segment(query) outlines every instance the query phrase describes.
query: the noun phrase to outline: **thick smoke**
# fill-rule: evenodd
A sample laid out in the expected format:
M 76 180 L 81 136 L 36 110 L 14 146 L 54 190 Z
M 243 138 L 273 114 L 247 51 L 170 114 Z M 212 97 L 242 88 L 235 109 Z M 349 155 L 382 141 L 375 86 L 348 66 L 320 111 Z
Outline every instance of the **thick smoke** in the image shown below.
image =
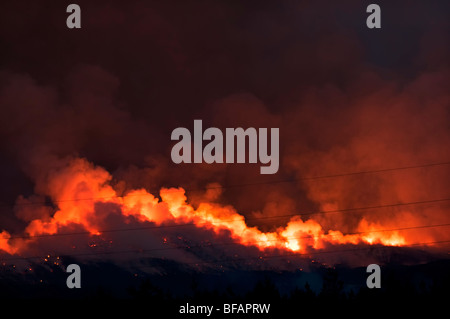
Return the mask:
M 443 162 L 450 160 L 450 108 L 448 52 L 448 20 L 437 6 L 413 3 L 407 12 L 394 4 L 383 4 L 383 29 L 370 33 L 364 26 L 364 5 L 354 1 L 324 6 L 303 2 L 260 5 L 256 11 L 248 6 L 211 1 L 180 5 L 132 2 L 126 5 L 115 3 L 108 5 L 79 3 L 83 10 L 83 28 L 73 33 L 66 29 L 62 7 L 28 4 L 28 11 L 19 4 L 1 4 L 0 35 L 3 49 L 0 73 L 0 128 L 2 189 L 0 223 L 0 247 L 13 247 L 10 254 L 83 253 L 85 248 L 122 250 L 166 248 L 170 245 L 202 245 L 194 253 L 179 249 L 152 251 L 162 257 L 195 264 L 206 259 L 261 253 L 252 243 L 254 234 L 242 236 L 250 247 L 232 245 L 214 249 L 206 247 L 204 243 L 235 240 L 237 235 L 227 228 L 217 231 L 209 227 L 185 227 L 104 233 L 101 238 L 94 235 L 95 231 L 158 225 L 184 222 L 180 220 L 165 220 L 172 200 L 169 189 L 185 188 L 186 204 L 193 210 L 209 209 L 220 212 L 223 218 L 242 216 L 248 219 L 247 225 L 265 233 L 291 233 L 297 236 L 291 219 L 294 214 L 449 198 L 450 166 L 446 165 L 327 178 L 307 179 L 313 177 Z M 280 169 L 276 176 L 260 176 L 258 164 L 173 164 L 170 159 L 170 132 L 177 127 L 193 128 L 193 119 L 202 119 L 206 127 L 280 127 Z M 306 216 L 294 220 L 305 229 L 318 225 L 323 236 L 330 230 L 344 233 L 448 223 L 448 202 Z M 150 222 L 124 210 L 118 199 L 133 194 L 157 206 Z M 447 227 L 400 231 L 406 243 L 447 240 Z M 58 211 L 71 212 L 72 199 L 100 198 L 113 197 L 111 201 L 80 201 L 74 216 L 58 215 Z M 27 235 L 87 232 L 93 234 L 52 238 L 26 239 Z M 322 244 L 306 243 L 307 251 L 332 247 L 335 243 L 329 240 Z M 427 24 L 416 16 L 426 14 L 433 17 L 434 24 Z M 58 218 L 77 222 L 55 225 L 50 222 Z M 84 185 L 87 172 L 92 185 Z M 41 41 L 44 37 L 50 41 L 44 47 Z

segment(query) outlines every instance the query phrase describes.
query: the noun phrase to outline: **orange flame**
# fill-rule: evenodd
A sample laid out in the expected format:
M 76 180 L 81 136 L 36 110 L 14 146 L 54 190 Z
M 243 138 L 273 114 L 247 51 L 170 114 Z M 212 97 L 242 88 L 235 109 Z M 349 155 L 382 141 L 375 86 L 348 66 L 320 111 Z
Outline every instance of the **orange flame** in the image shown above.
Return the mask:
M 100 203 L 112 203 L 121 208 L 120 213 L 125 217 L 132 217 L 141 222 L 151 222 L 158 226 L 169 223 L 180 224 L 191 223 L 200 228 L 211 229 L 217 234 L 227 230 L 233 240 L 245 246 L 253 246 L 263 250 L 267 248 L 275 248 L 287 251 L 303 253 L 311 249 L 322 249 L 328 244 L 379 244 L 393 246 L 408 245 L 408 239 L 397 231 L 383 232 L 378 230 L 383 228 L 382 224 L 371 223 L 365 219 L 360 220 L 357 233 L 345 234 L 338 230 L 325 231 L 319 223 L 312 219 L 304 221 L 298 216 L 292 217 L 285 227 L 280 227 L 272 232 L 263 232 L 256 227 L 249 227 L 246 223 L 245 218 L 232 207 L 209 202 L 200 203 L 196 209 L 188 203 L 183 188 L 160 189 L 161 200 L 143 189 L 129 191 L 125 196 L 120 197 L 110 184 L 112 177 L 107 171 L 100 167 L 95 167 L 84 159 L 74 159 L 62 170 L 49 175 L 46 192 L 59 207 L 52 217 L 45 219 L 33 219 L 23 231 L 31 238 L 13 239 L 7 231 L 0 232 L 0 249 L 10 254 L 18 254 L 25 250 L 27 246 L 36 236 L 57 234 L 63 227 L 73 225 L 81 226 L 93 235 L 97 235 L 108 226 L 105 222 L 105 213 L 99 213 L 95 206 Z

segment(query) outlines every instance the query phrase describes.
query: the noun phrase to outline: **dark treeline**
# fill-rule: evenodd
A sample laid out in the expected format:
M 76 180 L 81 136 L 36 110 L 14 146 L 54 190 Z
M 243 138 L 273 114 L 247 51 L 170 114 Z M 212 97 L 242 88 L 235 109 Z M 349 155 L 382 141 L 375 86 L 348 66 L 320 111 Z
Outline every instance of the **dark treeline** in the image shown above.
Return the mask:
M 128 291 L 133 299 L 156 308 L 170 309 L 170 313 L 176 316 L 180 306 L 188 304 L 195 305 L 213 305 L 220 308 L 224 303 L 244 304 L 249 303 L 271 303 L 270 315 L 260 314 L 258 316 L 272 317 L 274 315 L 286 317 L 291 317 L 297 313 L 300 317 L 305 311 L 323 314 L 331 314 L 335 312 L 358 311 L 367 311 L 371 313 L 379 313 L 401 308 L 403 312 L 413 312 L 419 309 L 423 310 L 429 307 L 440 307 L 445 308 L 445 304 L 449 299 L 450 271 L 439 279 L 428 283 L 424 280 L 417 283 L 405 280 L 401 274 L 393 271 L 382 280 L 382 288 L 373 290 L 363 286 L 356 290 L 352 289 L 344 291 L 345 283 L 339 278 L 338 271 L 331 268 L 324 271 L 322 289 L 318 292 L 313 291 L 307 281 L 304 286 L 295 288 L 287 293 L 281 293 L 273 279 L 266 277 L 258 281 L 251 290 L 243 294 L 229 286 L 224 291 L 214 290 L 202 290 L 193 282 L 191 294 L 181 297 L 175 297 L 163 289 L 154 285 L 148 279 L 136 289 L 134 288 Z M 216 315 L 217 318 L 249 317 L 249 314 L 238 314 Z
M 290 272 L 283 273 L 271 271 L 231 271 L 219 274 L 210 274 L 187 271 L 183 272 L 175 268 L 163 275 L 136 274 L 110 263 L 82 265 L 82 289 L 68 289 L 65 282 L 67 275 L 60 266 L 34 265 L 32 271 L 18 272 L 7 266 L 0 267 L 0 296 L 1 300 L 20 299 L 29 302 L 51 303 L 56 299 L 58 304 L 77 304 L 81 310 L 83 304 L 101 306 L 104 313 L 119 308 L 147 311 L 150 309 L 165 313 L 168 317 L 193 318 L 206 317 L 206 314 L 179 314 L 180 307 L 188 305 L 210 305 L 221 309 L 225 303 L 245 304 L 249 303 L 270 304 L 269 314 L 226 314 L 215 312 L 209 317 L 216 318 L 257 318 L 261 317 L 273 318 L 298 317 L 306 311 L 311 311 L 326 314 L 357 311 L 356 314 L 390 311 L 394 309 L 411 312 L 421 309 L 445 308 L 450 296 L 450 260 L 442 260 L 426 264 L 409 266 L 387 265 L 382 266 L 381 289 L 367 289 L 365 281 L 368 275 L 363 268 L 316 268 L 313 277 L 306 277 L 303 272 L 294 273 Z

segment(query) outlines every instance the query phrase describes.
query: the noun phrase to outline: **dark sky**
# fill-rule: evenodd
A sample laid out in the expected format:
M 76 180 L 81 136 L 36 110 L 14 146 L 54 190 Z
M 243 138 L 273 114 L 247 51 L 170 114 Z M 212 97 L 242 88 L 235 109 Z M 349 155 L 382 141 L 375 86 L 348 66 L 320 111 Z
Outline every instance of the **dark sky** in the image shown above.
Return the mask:
M 450 159 L 449 94 L 449 22 L 450 3 L 446 1 L 377 1 L 382 11 L 382 29 L 370 31 L 365 25 L 367 1 L 211 1 L 78 1 L 82 14 L 82 28 L 70 30 L 66 26 L 68 1 L 1 1 L 0 8 L 0 146 L 1 203 L 13 204 L 18 196 L 35 193 L 45 171 L 51 168 L 52 159 L 73 156 L 82 157 L 110 171 L 123 190 L 140 187 L 155 189 L 165 186 L 203 187 L 209 183 L 234 184 L 268 179 L 259 174 L 259 165 L 174 165 L 170 159 L 170 132 L 181 125 L 192 129 L 193 119 L 203 119 L 205 126 L 230 127 L 280 127 L 281 168 L 275 179 L 310 176 L 444 161 Z M 438 196 L 448 190 L 449 170 L 419 173 L 429 178 L 419 183 L 414 177 L 399 178 L 386 184 L 382 176 L 362 181 L 340 182 L 324 185 L 310 184 L 268 186 L 236 191 L 226 191 L 222 200 L 233 205 L 244 214 L 280 214 L 337 202 L 344 206 L 379 203 L 385 200 L 413 200 L 424 195 L 419 189 Z M 12 208 L 5 208 L 0 217 L 0 228 L 17 227 L 21 225 Z

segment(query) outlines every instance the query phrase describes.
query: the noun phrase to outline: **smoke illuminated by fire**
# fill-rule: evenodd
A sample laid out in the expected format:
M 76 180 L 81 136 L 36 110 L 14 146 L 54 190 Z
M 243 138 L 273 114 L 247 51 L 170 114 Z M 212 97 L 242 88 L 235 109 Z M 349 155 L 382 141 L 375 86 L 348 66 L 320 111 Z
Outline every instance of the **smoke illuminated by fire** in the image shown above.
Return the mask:
M 262 251 L 270 248 L 288 252 L 305 253 L 313 249 L 320 250 L 328 245 L 351 244 L 379 244 L 391 246 L 400 246 L 417 242 L 424 239 L 429 240 L 435 238 L 416 232 L 410 237 L 400 231 L 378 231 L 393 228 L 391 223 L 376 223 L 364 218 L 360 220 L 355 233 L 345 234 L 338 229 L 325 231 L 319 222 L 313 219 L 304 220 L 298 216 L 292 216 L 286 226 L 278 227 L 275 231 L 264 232 L 255 227 L 248 226 L 243 215 L 239 214 L 233 207 L 220 205 L 212 202 L 201 202 L 196 209 L 187 202 L 185 191 L 181 188 L 163 188 L 160 192 L 161 200 L 143 189 L 128 191 L 124 196 L 120 196 L 111 184 L 112 177 L 105 169 L 95 166 L 84 159 L 69 160 L 65 166 L 48 174 L 46 193 L 57 207 L 54 213 L 46 215 L 39 211 L 42 205 L 18 205 L 17 209 L 33 210 L 41 217 L 32 219 L 24 231 L 24 236 L 15 238 L 6 231 L 0 232 L 0 249 L 9 254 L 21 254 L 26 253 L 29 245 L 40 237 L 67 232 L 71 229 L 82 229 L 89 232 L 91 236 L 101 236 L 103 231 L 111 230 L 112 218 L 119 216 L 123 224 L 135 221 L 142 223 L 152 223 L 157 227 L 167 225 L 181 225 L 192 224 L 199 229 L 206 229 L 218 234 L 227 232 L 233 241 L 242 245 L 256 247 Z

